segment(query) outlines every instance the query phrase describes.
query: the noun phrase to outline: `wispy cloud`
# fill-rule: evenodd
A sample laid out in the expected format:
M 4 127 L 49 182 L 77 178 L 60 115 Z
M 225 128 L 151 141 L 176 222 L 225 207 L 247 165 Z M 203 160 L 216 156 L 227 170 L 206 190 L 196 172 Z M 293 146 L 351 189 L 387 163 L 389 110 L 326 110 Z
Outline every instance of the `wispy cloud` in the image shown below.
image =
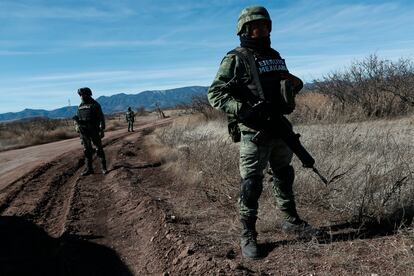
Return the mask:
M 195 84 L 209 85 L 217 71 L 220 61 L 225 53 L 238 45 L 239 41 L 235 33 L 237 18 L 242 8 L 252 4 L 262 4 L 268 8 L 273 19 L 272 44 L 286 59 L 290 70 L 306 81 L 310 81 L 332 71 L 344 68 L 354 60 L 363 58 L 375 52 L 381 57 L 392 59 L 414 56 L 414 33 L 411 29 L 414 24 L 414 2 L 403 0 L 364 0 L 360 1 L 330 0 L 267 1 L 233 0 L 185 0 L 179 1 L 157 0 L 129 0 L 115 1 L 85 0 L 58 1 L 46 0 L 26 1 L 0 0 L 0 37 L 7 38 L 0 41 L 0 54 L 3 70 L 0 75 L 1 91 L 10 92 L 27 107 L 37 106 L 43 104 L 66 102 L 69 95 L 80 86 L 92 86 L 95 95 L 129 92 L 134 93 L 147 89 L 161 89 Z M 16 101 L 11 104 L 5 93 L 0 93 L 0 111 L 2 104 L 12 109 Z M 41 89 L 45 96 L 39 99 L 38 94 Z M 74 92 L 73 101 L 78 100 Z
M 202 76 L 201 79 L 205 79 L 207 75 L 209 80 L 215 72 L 216 68 L 212 67 L 191 67 L 176 68 L 166 68 L 154 70 L 106 71 L 65 73 L 39 76 L 29 77 L 21 77 L 10 80 L 2 80 L 3 86 L 3 90 L 9 92 L 17 92 L 21 93 L 24 91 L 37 90 L 42 88 L 59 87 L 71 85 L 78 86 L 81 84 L 99 84 L 104 85 L 108 83 L 117 83 L 121 85 L 127 81 L 130 82 L 141 83 L 146 81 L 151 82 L 157 81 L 159 83 L 169 84 L 173 81 L 180 80 L 184 83 L 190 82 L 198 76 Z M 194 75 L 188 75 L 189 72 Z
M 21 56 L 26 55 L 41 54 L 42 52 L 25 51 L 14 51 L 0 50 L 0 56 Z
M 99 8 L 92 6 L 77 5 L 62 7 L 55 2 L 51 1 L 45 4 L 37 4 L 19 3 L 8 1 L 0 2 L 0 18 L 26 18 L 61 19 L 79 19 L 102 18 L 107 18 L 123 16 L 130 16 L 136 13 L 133 10 L 124 8 L 107 10 L 103 8 Z

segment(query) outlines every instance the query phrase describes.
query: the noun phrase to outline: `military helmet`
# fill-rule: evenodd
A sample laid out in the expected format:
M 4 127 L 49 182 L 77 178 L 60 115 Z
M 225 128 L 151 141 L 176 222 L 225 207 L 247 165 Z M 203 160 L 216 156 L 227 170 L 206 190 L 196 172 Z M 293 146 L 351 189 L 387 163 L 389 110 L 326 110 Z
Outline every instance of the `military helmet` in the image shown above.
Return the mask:
M 78 92 L 79 95 L 85 95 L 92 96 L 92 92 L 90 88 L 86 87 L 82 87 L 84 88 L 79 88 L 77 92 Z
M 269 21 L 270 25 L 270 30 L 268 31 L 271 31 L 271 21 L 270 16 L 266 8 L 265 8 L 261 6 L 252 6 L 246 8 L 242 10 L 239 16 L 237 26 L 237 35 L 239 35 L 242 33 L 244 25 L 247 23 L 257 20 L 265 20 Z

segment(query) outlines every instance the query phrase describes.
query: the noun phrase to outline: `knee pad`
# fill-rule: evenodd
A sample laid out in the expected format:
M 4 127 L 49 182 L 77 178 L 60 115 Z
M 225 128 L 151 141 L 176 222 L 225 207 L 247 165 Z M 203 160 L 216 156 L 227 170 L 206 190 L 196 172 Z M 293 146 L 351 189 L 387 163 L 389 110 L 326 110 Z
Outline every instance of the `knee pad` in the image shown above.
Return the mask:
M 263 186 L 261 177 L 249 177 L 251 178 L 243 179 L 241 182 L 241 193 L 240 198 L 244 205 L 249 208 L 253 209 L 257 209 L 258 207 L 258 200 L 262 192 Z

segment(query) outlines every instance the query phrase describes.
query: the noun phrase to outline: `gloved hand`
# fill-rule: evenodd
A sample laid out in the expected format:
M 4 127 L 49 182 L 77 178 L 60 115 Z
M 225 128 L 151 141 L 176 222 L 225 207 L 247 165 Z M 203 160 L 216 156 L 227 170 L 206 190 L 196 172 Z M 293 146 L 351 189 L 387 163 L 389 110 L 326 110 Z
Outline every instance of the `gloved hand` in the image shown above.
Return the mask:
M 103 138 L 104 138 L 105 134 L 104 135 L 104 130 L 100 130 L 100 137 Z
M 244 105 L 243 104 L 238 115 L 238 117 L 239 121 L 243 123 L 252 123 L 257 122 L 255 123 L 267 121 L 270 117 L 272 108 L 270 104 L 263 101 L 261 101 L 252 106 Z

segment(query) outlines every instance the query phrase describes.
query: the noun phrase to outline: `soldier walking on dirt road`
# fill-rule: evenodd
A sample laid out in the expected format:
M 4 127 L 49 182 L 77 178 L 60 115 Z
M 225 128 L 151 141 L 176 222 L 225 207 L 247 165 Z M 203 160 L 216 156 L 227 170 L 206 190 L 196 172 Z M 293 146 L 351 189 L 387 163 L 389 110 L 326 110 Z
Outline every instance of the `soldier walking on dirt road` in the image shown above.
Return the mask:
M 258 134 L 265 126 L 271 114 L 275 114 L 284 120 L 291 130 L 291 125 L 283 115 L 292 112 L 294 108 L 294 97 L 303 87 L 303 82 L 297 77 L 289 73 L 285 61 L 275 49 L 271 48 L 270 33 L 272 29 L 272 21 L 266 8 L 259 6 L 252 6 L 242 10 L 237 22 L 237 33 L 241 42 L 241 46 L 229 52 L 222 61 L 217 74 L 208 92 L 209 101 L 212 106 L 223 111 L 228 115 L 229 125 L 229 132 L 235 142 L 240 141 L 240 158 L 241 190 L 239 202 L 240 219 L 243 228 L 241 235 L 241 247 L 243 256 L 253 259 L 261 258 L 257 245 L 256 223 L 258 210 L 258 202 L 263 186 L 262 181 L 264 176 L 263 172 L 269 162 L 273 173 L 273 190 L 276 202 L 283 214 L 282 230 L 290 233 L 316 235 L 317 230 L 313 228 L 305 221 L 300 218 L 297 212 L 292 188 L 294 180 L 294 168 L 290 165 L 293 153 L 286 143 L 277 137 L 262 137 L 258 139 Z
M 133 127 L 133 126 L 135 119 L 135 114 L 131 109 L 131 107 L 128 107 L 128 110 L 125 115 L 126 116 L 126 120 L 128 123 L 128 132 L 134 132 Z
M 92 161 L 94 150 L 91 143 L 95 144 L 97 156 L 99 157 L 103 174 L 107 174 L 106 160 L 101 139 L 104 137 L 105 123 L 104 115 L 101 108 L 100 104 L 92 98 L 92 92 L 90 88 L 86 87 L 78 89 L 78 93 L 81 98 L 81 103 L 78 108 L 77 113 L 73 118 L 79 130 L 80 136 L 84 149 L 84 153 L 86 161 L 86 167 L 81 175 L 84 176 L 89 175 L 94 173 L 92 163 Z

